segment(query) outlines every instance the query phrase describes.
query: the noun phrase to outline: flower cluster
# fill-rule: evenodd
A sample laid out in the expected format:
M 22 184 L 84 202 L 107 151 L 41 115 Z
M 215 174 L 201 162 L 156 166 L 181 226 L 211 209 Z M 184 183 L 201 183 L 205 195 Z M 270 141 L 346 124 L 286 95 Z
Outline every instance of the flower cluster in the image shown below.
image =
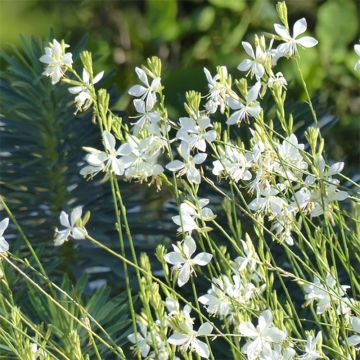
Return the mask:
M 180 354 L 187 359 L 192 352 L 203 358 L 214 357 L 209 338 L 223 337 L 230 346 L 235 357 L 254 360 L 297 359 L 318 359 L 339 354 L 343 357 L 354 354 L 359 343 L 359 300 L 349 297 L 349 286 L 340 285 L 337 267 L 353 260 L 348 249 L 343 250 L 337 238 L 343 238 L 355 225 L 343 226 L 339 202 L 350 198 L 349 191 L 343 189 L 341 181 L 344 162 L 325 162 L 324 143 L 310 98 L 311 112 L 314 117 L 314 126 L 307 129 L 304 136 L 294 128 L 293 116 L 286 111 L 287 80 L 277 68 L 279 62 L 300 57 L 300 48 L 312 48 L 318 40 L 303 34 L 308 27 L 304 17 L 289 27 L 285 3 L 280 3 L 277 10 L 282 24 L 276 24 L 270 41 L 263 35 L 256 35 L 253 44 L 244 40 L 242 44 L 247 57 L 238 64 L 240 78 L 234 80 L 225 66 L 218 66 L 214 75 L 204 68 L 208 89 L 206 94 L 190 91 L 186 93 L 185 114 L 174 121 L 169 119 L 162 82 L 161 63 L 158 58 L 147 59 L 147 64 L 134 70 L 140 82 L 128 90 L 132 106 L 130 119 L 121 119 L 110 111 L 107 91 L 94 89 L 104 73 L 94 74 L 89 53 L 82 55 L 83 69 L 82 77 L 72 70 L 76 80 L 67 79 L 78 112 L 93 108 L 99 127 L 103 145 L 101 149 L 86 147 L 85 163 L 79 173 L 90 179 L 100 173 L 113 185 L 120 180 L 154 183 L 159 191 L 166 186 L 175 196 L 179 214 L 172 217 L 173 225 L 172 239 L 181 236 L 180 241 L 172 241 L 172 252 L 159 245 L 156 254 L 162 266 L 159 272 L 163 277 L 156 282 L 146 255 L 140 256 L 141 266 L 137 266 L 137 254 L 132 254 L 139 281 L 139 294 L 143 307 L 139 315 L 132 314 L 134 332 L 127 337 L 138 356 L 147 359 L 173 359 Z M 61 245 L 70 239 L 91 239 L 85 228 L 88 216 L 82 217 L 82 207 L 76 207 L 70 216 L 63 211 L 60 216 L 61 230 L 56 229 L 54 245 Z M 66 45 L 53 40 L 41 61 L 48 65 L 44 74 L 51 77 L 53 83 L 58 82 L 72 65 L 71 54 L 65 52 Z M 290 285 L 303 290 L 306 303 L 316 305 L 311 318 L 322 324 L 307 332 L 309 319 L 298 315 L 298 302 L 286 288 Z M 354 294 L 357 290 L 356 267 L 350 265 L 346 275 L 350 278 Z M 8 246 L 2 235 L 7 225 L 6 219 L 0 223 L 0 246 L 7 252 Z M 335 324 L 332 330 L 320 332 L 328 323 Z M 199 277 L 203 280 L 201 291 L 196 291 Z M 124 222 L 129 240 L 132 241 L 128 224 Z M 272 101 L 270 113 L 265 96 Z M 124 206 L 120 206 L 121 216 L 126 217 Z M 120 185 L 114 196 L 120 197 Z M 210 190 L 216 195 L 205 195 Z M 182 309 L 179 300 L 186 304 Z

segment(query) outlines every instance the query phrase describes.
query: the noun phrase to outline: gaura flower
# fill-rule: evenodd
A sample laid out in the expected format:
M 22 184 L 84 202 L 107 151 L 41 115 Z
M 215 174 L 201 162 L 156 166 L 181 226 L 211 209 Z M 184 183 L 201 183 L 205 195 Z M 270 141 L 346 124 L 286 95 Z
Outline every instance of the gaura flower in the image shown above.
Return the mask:
M 307 340 L 304 351 L 305 351 L 305 355 L 304 353 L 299 359 L 306 360 L 315 360 L 320 358 L 323 356 L 319 353 L 318 349 L 319 345 L 321 347 L 322 332 L 320 331 L 319 331 L 316 337 L 309 335 L 307 338 Z
M 246 52 L 250 57 L 252 59 L 246 59 L 241 62 L 238 66 L 238 70 L 243 71 L 250 71 L 251 77 L 255 75 L 257 80 L 260 80 L 263 76 L 265 72 L 265 68 L 264 67 L 263 62 L 266 57 L 266 55 L 260 47 L 256 45 L 255 53 L 250 43 L 246 42 L 241 42 Z
M 168 340 L 169 343 L 180 347 L 181 351 L 186 351 L 190 348 L 190 351 L 194 351 L 200 356 L 204 358 L 208 358 L 210 354 L 209 348 L 206 343 L 196 338 L 202 336 L 208 336 L 212 333 L 213 327 L 210 323 L 206 322 L 201 325 L 197 331 L 193 331 L 193 324 L 187 322 L 184 328 L 184 333 L 179 332 L 175 332 Z
M 4 218 L 0 223 L 0 253 L 3 253 L 8 251 L 9 249 L 9 245 L 7 241 L 5 239 L 3 235 L 8 226 L 9 222 L 9 218 Z
M 90 83 L 90 76 L 86 69 L 85 68 L 83 69 L 82 78 L 83 84 L 78 86 L 72 87 L 68 89 L 71 94 L 78 94 L 75 98 L 75 103 L 78 111 L 84 111 L 90 107 L 92 103 L 92 99 L 89 90 L 89 86 L 97 83 L 102 79 L 104 72 L 104 71 L 101 72 L 96 75 Z
M 69 66 L 70 68 L 73 62 L 71 53 L 65 53 L 65 49 L 70 45 L 65 44 L 63 40 L 60 44 L 55 38 L 52 43 L 49 43 L 49 47 L 45 47 L 45 54 L 38 59 L 43 63 L 48 64 L 43 74 L 50 77 L 53 85 L 60 81 Z
M 156 102 L 156 92 L 160 89 L 161 85 L 161 78 L 159 77 L 154 78 L 150 84 L 147 76 L 144 70 L 136 66 L 135 70 L 139 79 L 143 85 L 135 85 L 130 88 L 128 92 L 131 96 L 139 97 L 146 102 L 146 108 L 150 110 L 152 109 Z
M 160 120 L 161 117 L 159 113 L 155 111 L 151 111 L 152 109 L 147 106 L 145 102 L 141 99 L 134 99 L 133 103 L 138 115 L 133 118 L 137 118 L 136 122 L 132 124 L 133 126 L 133 132 L 136 136 L 141 130 L 146 129 L 153 134 L 159 135 L 160 130 L 157 126 L 157 124 Z
M 193 258 L 192 257 L 196 250 L 196 244 L 191 236 L 187 236 L 183 243 L 181 248 L 173 244 L 174 251 L 169 253 L 164 256 L 164 260 L 172 265 L 174 265 L 172 269 L 173 270 L 179 271 L 177 281 L 179 288 L 186 284 L 189 280 L 192 273 L 194 273 L 194 266 L 204 266 L 208 264 L 212 258 L 212 254 L 204 252 L 200 253 Z
M 189 152 L 185 150 L 185 153 L 181 153 L 184 161 L 176 160 L 172 161 L 166 165 L 167 169 L 173 172 L 178 171 L 178 176 L 186 175 L 189 182 L 197 184 L 201 184 L 201 176 L 200 172 L 196 167 L 196 165 L 200 165 L 205 161 L 207 157 L 207 153 L 199 153 L 192 157 Z
M 217 134 L 215 130 L 207 130 L 213 127 L 209 117 L 204 116 L 195 120 L 191 118 L 187 117 L 180 118 L 179 120 L 181 127 L 177 132 L 176 137 L 181 140 L 187 144 L 189 149 L 195 148 L 202 152 L 206 152 L 206 142 L 212 143 L 216 138 Z M 187 152 L 184 149 L 183 153 Z
M 72 210 L 70 217 L 70 222 L 69 219 L 69 215 L 65 211 L 61 211 L 59 219 L 61 224 L 65 229 L 61 230 L 55 229 L 55 237 L 54 246 L 60 246 L 65 242 L 69 240 L 69 238 L 76 239 L 76 240 L 85 239 L 87 232 L 84 226 L 79 226 L 79 221 L 81 220 L 82 212 L 82 207 L 78 206 Z
M 184 232 L 191 236 L 192 231 L 201 229 L 196 220 L 200 219 L 205 222 L 205 221 L 209 221 L 215 218 L 213 211 L 209 208 L 205 206 L 209 204 L 209 199 L 202 198 L 198 200 L 199 210 L 195 205 L 188 202 L 183 202 L 180 206 L 180 214 L 172 217 L 174 223 L 179 226 L 178 231 L 179 233 Z
M 81 169 L 80 174 L 84 176 L 95 176 L 98 172 L 110 170 L 115 174 L 119 176 L 123 174 L 125 169 L 123 161 L 119 157 L 125 154 L 125 150 L 124 146 L 121 146 L 116 149 L 116 141 L 114 136 L 108 131 L 104 130 L 103 133 L 103 140 L 104 146 L 106 151 L 102 151 L 89 147 L 83 147 L 89 154 L 85 158 L 88 165 Z
M 305 18 L 302 18 L 295 22 L 293 29 L 293 36 L 291 36 L 288 30 L 285 26 L 278 24 L 274 24 L 275 31 L 281 38 L 284 42 L 283 44 L 279 45 L 278 49 L 279 53 L 286 57 L 290 57 L 294 55 L 298 52 L 297 46 L 299 45 L 306 48 L 310 48 L 315 46 L 319 42 L 314 38 L 309 36 L 305 36 L 298 38 L 300 34 L 304 33 L 307 28 L 307 23 Z
M 271 349 L 271 344 L 278 344 L 284 341 L 286 337 L 286 332 L 281 330 L 276 327 L 272 326 L 273 320 L 272 314 L 270 310 L 264 310 L 261 314 L 258 320 L 258 326 L 256 327 L 250 322 L 241 323 L 239 326 L 239 331 L 242 336 L 247 337 L 251 339 L 251 341 L 247 342 L 243 348 L 243 352 L 248 355 L 249 358 L 254 359 L 263 351 L 267 351 Z
M 255 118 L 260 114 L 261 108 L 258 102 L 256 101 L 258 97 L 261 86 L 261 82 L 257 82 L 249 91 L 245 99 L 245 104 L 231 97 L 228 98 L 228 104 L 232 110 L 237 110 L 229 118 L 225 123 L 229 125 L 233 125 L 246 119 L 250 116 Z

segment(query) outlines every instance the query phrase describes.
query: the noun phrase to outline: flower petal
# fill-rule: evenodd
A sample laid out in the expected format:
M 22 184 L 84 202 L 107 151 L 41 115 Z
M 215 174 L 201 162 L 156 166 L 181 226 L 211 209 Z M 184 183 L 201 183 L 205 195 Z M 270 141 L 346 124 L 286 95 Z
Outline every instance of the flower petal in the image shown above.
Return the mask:
M 71 226 L 74 226 L 79 219 L 81 218 L 82 212 L 82 206 L 77 206 L 79 207 L 74 208 L 71 213 L 71 221 L 70 219 Z
M 110 152 L 114 151 L 115 149 L 115 143 L 116 145 L 115 137 L 109 132 L 105 130 L 104 132 L 103 130 L 103 135 L 104 145 L 106 149 Z
M 313 47 L 318 44 L 318 41 L 314 38 L 309 36 L 305 36 L 299 39 L 295 41 L 297 42 L 297 43 L 306 48 L 309 48 Z
M 200 266 L 204 266 L 208 264 L 211 260 L 213 256 L 212 254 L 204 252 L 202 252 L 195 256 L 194 260 L 193 258 L 193 263 L 198 265 Z
M 299 35 L 305 32 L 307 28 L 307 23 L 305 18 L 300 18 L 302 19 L 297 20 L 294 25 L 293 28 L 293 38 L 296 39 L 298 35 Z

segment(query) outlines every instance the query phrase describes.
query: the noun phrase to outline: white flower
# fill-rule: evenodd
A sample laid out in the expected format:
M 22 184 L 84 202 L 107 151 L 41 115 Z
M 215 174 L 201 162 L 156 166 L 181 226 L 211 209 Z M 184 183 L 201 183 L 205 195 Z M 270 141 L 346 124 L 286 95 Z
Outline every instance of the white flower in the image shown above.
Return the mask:
M 62 210 L 59 218 L 61 225 L 66 228 L 62 230 L 55 229 L 55 235 L 56 235 L 54 243 L 55 246 L 59 246 L 61 245 L 70 238 L 77 239 L 85 239 L 87 232 L 84 226 L 79 226 L 79 221 L 81 220 L 82 212 L 82 207 L 78 206 L 72 210 L 69 222 L 69 215 L 64 211 Z
M 306 352 L 300 358 L 300 359 L 305 360 L 315 360 L 321 358 L 322 356 L 318 351 L 319 344 L 321 344 L 321 340 L 322 334 L 320 330 L 315 338 L 311 335 L 310 334 L 307 338 L 307 342 L 304 351 Z
M 330 209 L 331 205 L 334 201 L 342 201 L 348 198 L 349 194 L 345 191 L 340 191 L 337 189 L 337 185 L 333 184 L 325 184 L 323 193 L 322 189 L 317 189 L 312 192 L 311 195 L 310 201 L 314 202 L 315 206 L 311 212 L 311 217 L 315 217 L 319 216 L 324 213 L 324 209 L 326 211 Z
M 266 55 L 260 47 L 261 46 L 256 46 L 255 53 L 250 43 L 246 42 L 241 42 L 246 52 L 250 57 L 252 59 L 246 59 L 241 62 L 237 68 L 241 71 L 250 71 L 251 77 L 255 75 L 257 80 L 259 80 L 264 76 L 265 70 L 263 63 L 266 57 Z
M 275 344 L 273 349 L 266 348 L 261 354 L 259 358 L 259 360 L 291 360 L 295 357 L 296 353 L 294 349 L 292 347 L 288 347 L 284 348 L 280 345 L 279 344 Z
M 182 245 L 182 249 L 175 245 L 173 245 L 174 251 L 169 253 L 164 256 L 164 260 L 172 265 L 174 265 L 172 269 L 173 271 L 175 270 L 179 271 L 177 282 L 179 287 L 181 287 L 186 284 L 189 280 L 191 275 L 194 271 L 194 265 L 202 266 L 206 266 L 211 260 L 213 256 L 209 253 L 204 252 L 197 254 L 192 260 L 191 256 L 195 253 L 196 249 L 196 244 L 191 236 L 187 236 Z
M 198 202 L 200 210 L 194 205 L 187 202 L 183 202 L 180 206 L 180 215 L 174 216 L 173 215 L 172 219 L 175 224 L 179 226 L 178 232 L 183 232 L 188 233 L 190 236 L 193 230 L 201 230 L 197 222 L 197 219 L 201 219 L 203 221 L 207 221 L 211 220 L 215 217 L 214 214 L 210 208 L 206 207 L 209 203 L 209 199 L 199 199 Z
M 256 359 L 262 351 L 267 351 L 271 350 L 271 344 L 273 343 L 278 344 L 285 340 L 286 336 L 286 332 L 272 326 L 273 320 L 272 314 L 270 310 L 264 310 L 261 314 L 258 320 L 258 326 L 256 327 L 250 322 L 241 323 L 239 326 L 239 331 L 242 336 L 252 339 L 252 341 L 247 342 L 243 348 L 243 352 L 248 355 L 248 359 Z
M 268 80 L 268 84 L 269 88 L 277 88 L 277 87 L 286 89 L 287 85 L 287 82 L 284 76 L 281 72 L 277 72 L 275 75 L 273 74 L 272 73 Z
M 125 177 L 129 179 L 136 179 L 140 181 L 146 180 L 150 177 L 155 177 L 162 173 L 164 169 L 157 161 L 162 149 L 165 145 L 165 141 L 157 136 L 150 135 L 150 136 L 140 139 L 134 136 L 129 136 L 127 143 L 123 144 L 121 148 L 124 156 L 121 159 L 125 168 Z
M 240 180 L 250 180 L 252 176 L 248 169 L 251 165 L 249 159 L 244 155 L 233 145 L 233 144 L 229 143 L 225 145 L 225 153 L 220 155 L 220 159 L 213 162 L 213 169 L 212 171 L 215 176 L 221 176 L 224 172 L 226 177 L 229 176 L 233 181 L 237 182 Z
M 281 38 L 285 43 L 279 45 L 278 50 L 283 56 L 290 57 L 297 53 L 297 45 L 304 46 L 302 47 L 309 48 L 314 47 L 319 42 L 315 38 L 308 36 L 304 36 L 298 39 L 298 36 L 306 31 L 307 27 L 307 23 L 305 18 L 302 18 L 295 22 L 293 29 L 293 36 L 290 35 L 288 29 L 284 26 L 279 24 L 275 24 L 274 27 L 275 31 Z
M 72 87 L 68 89 L 71 94 L 77 94 L 76 98 L 75 96 L 75 100 L 76 106 L 78 111 L 84 111 L 90 107 L 92 103 L 92 98 L 89 89 L 90 84 L 92 86 L 97 83 L 102 79 L 104 72 L 105 71 L 103 71 L 99 73 L 93 78 L 92 82 L 90 82 L 90 76 L 84 67 L 82 76 L 83 84 L 78 86 Z
M 319 277 L 315 276 L 312 284 L 304 286 L 304 290 L 306 294 L 304 299 L 310 302 L 316 300 L 317 304 L 316 313 L 320 314 L 324 313 L 327 309 L 331 307 L 332 303 L 334 304 L 338 304 L 340 300 L 339 298 L 344 297 L 345 293 L 349 286 L 344 285 L 338 286 L 336 281 L 334 277 L 329 273 L 328 273 L 326 277 L 326 285 L 322 284 Z
M 239 256 L 235 258 L 233 264 L 232 262 L 232 267 L 236 272 L 240 273 L 242 272 L 248 267 L 250 271 L 251 272 L 255 271 L 256 265 L 256 255 L 254 247 L 249 236 L 247 234 L 246 239 L 246 241 L 242 240 L 241 241 L 244 252 L 244 256 Z
M 121 176 L 124 172 L 124 165 L 123 161 L 118 157 L 125 154 L 124 150 L 124 146 L 120 146 L 117 150 L 115 147 L 116 143 L 115 137 L 108 131 L 104 130 L 103 133 L 103 141 L 106 151 L 102 151 L 92 148 L 88 147 L 84 147 L 85 150 L 91 154 L 86 155 L 85 159 L 89 165 L 84 167 L 80 172 L 81 175 L 86 176 L 92 176 L 96 175 L 99 171 L 106 171 L 110 170 L 115 174 Z
M 347 338 L 347 343 L 348 341 L 349 346 L 356 346 L 360 344 L 360 317 L 356 317 L 352 316 L 350 320 L 352 325 L 353 331 L 357 333 L 357 335 L 353 335 Z
M 9 249 L 9 245 L 7 241 L 5 239 L 3 235 L 8 226 L 9 222 L 9 218 L 4 218 L 0 223 L 0 253 L 3 253 L 8 251 Z
M 166 165 L 167 169 L 173 172 L 178 170 L 178 176 L 186 175 L 189 182 L 197 184 L 201 184 L 201 175 L 199 170 L 194 166 L 202 164 L 207 158 L 207 153 L 199 153 L 192 157 L 189 152 L 181 153 L 179 154 L 183 157 L 184 161 L 176 160 L 172 161 Z
M 202 336 L 207 336 L 211 335 L 213 328 L 211 324 L 206 322 L 199 327 L 198 331 L 194 331 L 192 324 L 186 324 L 185 333 L 175 332 L 168 340 L 169 343 L 174 345 L 179 346 L 181 351 L 195 351 L 200 357 L 207 358 L 209 357 L 210 353 L 209 349 L 206 343 L 197 339 L 197 337 Z
M 133 132 L 136 136 L 141 130 L 146 129 L 153 134 L 159 135 L 159 130 L 157 124 L 160 120 L 160 114 L 155 111 L 151 111 L 152 109 L 146 106 L 146 102 L 141 99 L 135 99 L 133 102 L 135 108 L 139 115 L 135 117 L 139 119 L 133 124 Z
M 198 301 L 205 306 L 209 314 L 219 316 L 221 320 L 226 317 L 229 323 L 233 322 L 234 317 L 239 310 L 244 304 L 248 304 L 254 295 L 262 292 L 263 288 L 256 288 L 255 285 L 247 281 L 244 276 L 237 274 L 230 278 L 224 274 L 219 278 L 212 278 L 212 287 L 209 289 L 207 294 L 200 297 Z
M 280 159 L 276 163 L 274 167 L 274 171 L 283 176 L 289 180 L 294 181 L 301 177 L 303 173 L 308 167 L 307 163 L 304 160 L 299 150 L 304 150 L 304 144 L 299 144 L 297 138 L 295 134 L 291 134 L 290 136 L 285 139 L 282 143 L 277 146 L 277 152 Z
M 228 97 L 228 103 L 232 110 L 237 110 L 229 118 L 226 122 L 229 126 L 237 123 L 243 120 L 248 118 L 250 116 L 255 118 L 260 114 L 261 108 L 259 104 L 256 100 L 258 97 L 261 86 L 261 82 L 257 82 L 248 92 L 245 99 L 246 103 L 244 104 L 238 100 L 237 100 L 232 97 Z
M 195 120 L 188 117 L 184 117 L 179 119 L 181 127 L 177 132 L 176 137 L 184 142 L 189 146 L 188 149 L 183 148 L 182 153 L 184 153 L 194 147 L 203 152 L 207 151 L 206 150 L 206 142 L 212 143 L 216 138 L 217 134 L 215 130 L 206 130 L 213 127 L 209 118 L 205 116 L 203 116 Z
M 273 221 L 271 229 L 277 237 L 280 242 L 284 241 L 290 246 L 294 246 L 294 241 L 291 234 L 293 230 L 294 225 L 295 221 L 295 213 L 298 207 L 291 205 L 287 206 L 283 206 L 279 212 L 273 216 Z
M 152 327 L 151 330 L 148 330 L 146 322 L 141 319 L 137 323 L 139 331 L 137 333 L 137 342 L 136 339 L 135 333 L 130 334 L 127 338 L 131 343 L 135 344 L 135 352 L 139 352 L 143 358 L 150 359 L 168 360 L 168 353 L 166 349 L 165 339 L 162 338 L 157 327 Z M 155 351 L 150 352 L 151 348 L 157 349 Z M 155 324 L 159 326 L 159 321 L 156 321 Z
M 146 101 L 146 108 L 151 110 L 156 102 L 156 92 L 160 89 L 161 85 L 161 77 L 155 77 L 150 84 L 147 76 L 144 70 L 136 66 L 135 70 L 137 74 L 139 79 L 144 85 L 135 85 L 130 88 L 128 92 L 131 96 L 140 97 L 141 99 Z
M 287 204 L 285 200 L 277 196 L 276 196 L 280 191 L 270 185 L 264 189 L 260 188 L 257 196 L 254 200 L 250 202 L 248 206 L 250 210 L 255 211 L 260 211 L 271 214 L 277 216 Z
M 360 48 L 360 44 L 355 44 L 354 46 L 354 50 L 355 52 L 359 57 L 360 58 Z M 359 59 L 354 66 L 354 70 L 356 71 L 360 69 L 360 60 Z
M 52 84 L 55 84 L 60 81 L 66 71 L 67 67 L 71 67 L 73 62 L 71 53 L 65 53 L 65 49 L 70 46 L 61 41 L 61 45 L 55 38 L 52 43 L 49 43 L 49 47 L 45 47 L 45 54 L 41 56 L 39 60 L 43 63 L 48 64 L 43 74 L 43 75 L 51 77 Z
M 208 100 L 205 106 L 206 110 L 210 113 L 215 113 L 220 106 L 220 112 L 224 114 L 228 94 L 232 92 L 231 87 L 231 83 L 226 66 L 221 66 L 217 68 L 217 73 L 213 78 L 208 69 L 204 68 L 204 72 L 208 82 L 208 86 L 209 90 Z

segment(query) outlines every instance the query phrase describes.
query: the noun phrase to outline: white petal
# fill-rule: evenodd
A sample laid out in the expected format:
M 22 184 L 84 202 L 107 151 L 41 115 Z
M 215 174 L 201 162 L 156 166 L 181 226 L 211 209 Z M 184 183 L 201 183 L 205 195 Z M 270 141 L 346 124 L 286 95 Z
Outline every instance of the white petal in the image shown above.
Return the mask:
M 113 158 L 111 162 L 111 167 L 114 173 L 118 176 L 120 176 L 124 174 L 125 168 L 123 161 L 121 159 Z
M 146 110 L 145 109 L 145 102 L 141 99 L 135 99 L 133 102 L 135 108 L 138 113 L 143 114 L 144 114 Z
M 72 94 L 76 94 L 80 93 L 83 89 L 83 87 L 81 86 L 74 86 L 76 87 L 71 87 L 67 90 Z
M 197 339 L 194 339 L 193 345 L 195 350 L 198 355 L 204 358 L 209 358 L 210 353 L 208 348 L 207 344 Z
M 147 90 L 146 88 L 140 85 L 133 85 L 128 91 L 129 94 L 136 97 L 139 97 L 145 94 Z
M 213 330 L 213 326 L 208 322 L 204 322 L 199 328 L 196 336 L 207 336 L 211 335 L 211 334 Z
M 109 132 L 105 130 L 104 132 L 103 130 L 103 134 L 104 144 L 105 148 L 110 152 L 112 152 L 115 150 L 115 146 L 116 142 L 115 137 Z
M 190 337 L 184 334 L 176 333 L 175 332 L 168 340 L 168 342 L 173 345 L 181 345 L 185 343 L 189 338 Z
M 61 211 L 59 219 L 60 219 L 60 224 L 65 227 L 71 227 L 69 220 L 68 214 L 66 212 L 62 211 Z
M 247 59 L 243 60 L 238 66 L 237 69 L 240 71 L 248 71 L 251 67 L 253 63 L 254 62 L 249 59 Z
M 360 335 L 353 335 L 351 336 L 347 339 L 349 346 L 355 346 L 359 344 L 360 344 Z
M 348 198 L 349 196 L 349 194 L 345 191 L 337 191 L 336 193 L 331 196 L 331 200 L 336 201 L 342 201 Z
M 187 236 L 184 242 L 184 244 L 183 249 L 185 254 L 187 258 L 191 258 L 192 254 L 193 255 L 196 250 L 196 244 L 194 240 L 191 236 Z
M 0 223 L 0 236 L 2 235 L 8 226 L 9 222 L 9 218 L 4 218 Z
M 175 161 L 172 161 L 165 166 L 166 168 L 167 169 L 171 171 L 177 171 L 185 167 L 184 163 L 178 160 L 173 160 Z
M 255 55 L 252 47 L 250 43 L 246 42 L 242 42 L 242 44 L 246 52 L 250 57 L 254 59 L 255 57 Z
M 84 83 L 89 84 L 89 78 L 90 78 L 89 74 L 85 68 L 83 70 L 82 78 Z
M 281 343 L 286 337 L 286 333 L 276 328 L 272 328 L 270 329 L 266 329 L 263 333 L 262 335 L 268 337 L 273 342 L 277 343 Z
M 164 260 L 169 263 L 173 265 L 178 265 L 184 263 L 184 259 L 182 255 L 178 252 L 173 251 L 175 252 L 171 252 L 165 255 L 164 256 Z
M 207 79 L 208 83 L 210 83 L 210 85 L 213 81 L 211 74 L 208 69 L 204 67 L 203 69 Z
M 344 162 L 338 162 L 330 166 L 328 173 L 329 176 L 334 176 L 332 175 L 338 174 L 343 170 L 344 166 Z
M 80 218 L 81 218 L 82 212 L 82 206 L 77 206 L 79 207 L 74 208 L 71 213 L 71 218 L 70 222 L 73 227 Z
M 203 163 L 206 159 L 207 158 L 207 154 L 205 153 L 199 153 L 195 155 L 193 159 L 194 163 L 198 165 Z
M 178 286 L 181 287 L 187 283 L 189 281 L 191 273 L 191 269 L 190 265 L 189 265 L 185 263 L 183 267 L 181 269 L 178 276 Z
M 187 179 L 191 182 L 196 184 L 200 184 L 201 182 L 201 177 L 200 172 L 194 167 L 190 167 L 192 168 L 189 168 L 186 175 L 187 175 Z
M 278 24 L 274 24 L 274 28 L 276 33 L 281 37 L 287 40 L 291 39 L 291 38 L 285 26 Z
M 293 28 L 293 38 L 296 39 L 298 35 L 299 35 L 305 32 L 307 28 L 307 23 L 305 18 L 300 18 L 302 19 L 297 20 L 294 25 Z
M 266 310 L 262 312 L 259 318 L 259 327 L 262 331 L 263 330 L 268 327 L 271 326 L 273 319 L 273 318 L 272 314 L 270 310 Z
M 102 78 L 104 74 L 104 71 L 102 71 L 96 75 L 93 80 L 93 84 L 95 84 L 99 82 Z
M 309 48 L 313 47 L 318 44 L 318 41 L 314 38 L 309 36 L 305 36 L 299 39 L 295 41 L 297 42 L 297 43 L 306 48 Z
M 257 333 L 256 329 L 253 324 L 249 322 L 244 322 L 246 323 L 241 323 L 239 326 L 239 331 L 241 335 L 248 337 L 257 337 L 258 335 L 258 331 Z
M 261 87 L 261 83 L 259 80 L 249 91 L 246 97 L 247 103 L 250 103 L 256 100 L 258 96 Z
M 74 227 L 72 231 L 72 236 L 73 238 L 78 240 L 83 239 L 85 239 L 87 233 L 85 229 L 80 227 Z
M 145 71 L 138 67 L 136 67 L 135 70 L 138 76 L 138 77 L 142 83 L 148 86 L 149 86 L 148 79 L 146 74 Z
M 0 237 L 0 253 L 7 252 L 9 249 L 9 245 L 7 241 L 1 236 Z
M 352 316 L 351 319 L 351 324 L 354 330 L 360 334 L 360 318 L 358 317 Z
M 208 264 L 211 260 L 213 256 L 212 254 L 204 252 L 202 252 L 195 256 L 194 260 L 193 258 L 193 263 L 198 265 L 200 266 L 204 266 Z

